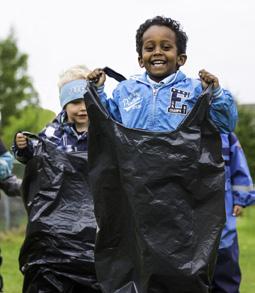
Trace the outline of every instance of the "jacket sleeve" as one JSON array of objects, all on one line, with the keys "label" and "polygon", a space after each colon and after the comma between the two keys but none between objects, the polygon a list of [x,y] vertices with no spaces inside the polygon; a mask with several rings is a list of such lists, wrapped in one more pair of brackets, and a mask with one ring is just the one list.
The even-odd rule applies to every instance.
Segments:
[{"label": "jacket sleeve", "polygon": [[0,180],[4,180],[10,176],[11,176],[13,167],[13,157],[9,151],[6,151],[6,152],[0,155]]},{"label": "jacket sleeve", "polygon": [[104,87],[99,87],[97,91],[98,94],[101,101],[108,111],[109,113],[113,118],[114,119],[119,122],[122,123],[121,114],[120,116],[119,108],[116,102],[119,98],[119,94],[118,87],[113,91],[113,97],[109,99],[104,91]]},{"label": "jacket sleeve", "polygon": [[210,115],[212,119],[216,125],[222,133],[228,133],[234,131],[236,124],[238,116],[237,107],[235,102],[230,92],[221,88],[217,88],[213,93],[213,98],[210,109]]},{"label": "jacket sleeve", "polygon": [[30,140],[26,140],[28,141],[28,146],[26,148],[22,149],[18,148],[15,142],[15,139],[17,134],[15,134],[14,141],[12,147],[12,151],[14,155],[15,159],[24,164],[26,164],[33,156],[34,149],[33,148],[33,144]]},{"label": "jacket sleeve", "polygon": [[[15,142],[17,133],[16,133],[14,137],[14,139],[12,147],[12,151],[14,155],[15,159],[24,164],[25,164],[33,157],[34,153],[34,148],[37,144],[38,142],[34,140],[28,139],[27,140],[27,147],[22,149],[18,148],[18,147]],[[46,128],[45,128],[37,135],[43,139],[45,136],[45,132]]]},{"label": "jacket sleeve", "polygon": [[231,181],[234,204],[235,205],[245,206],[255,203],[255,198],[252,193],[253,187],[253,182],[250,173],[246,158],[242,148],[235,134],[230,132],[229,136],[230,148],[230,163]]}]

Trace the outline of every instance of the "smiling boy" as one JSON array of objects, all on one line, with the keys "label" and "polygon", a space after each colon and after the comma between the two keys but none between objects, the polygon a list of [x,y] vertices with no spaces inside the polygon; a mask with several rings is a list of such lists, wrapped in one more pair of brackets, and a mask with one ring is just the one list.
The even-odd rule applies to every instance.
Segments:
[{"label": "smiling boy", "polygon": [[96,69],[88,75],[88,79],[95,81],[98,88],[98,93],[102,101],[106,106],[114,119],[128,127],[145,129],[153,131],[170,131],[175,130],[192,109],[201,93],[209,84],[213,83],[213,99],[210,108],[210,116],[218,128],[223,133],[227,133],[231,131],[235,128],[237,117],[237,109],[230,92],[221,88],[217,77],[205,70],[200,70],[199,75],[200,79],[192,79],[187,77],[179,68],[185,64],[187,59],[186,48],[188,38],[185,32],[183,32],[178,22],[169,18],[158,16],[144,22],[137,31],[136,38],[136,50],[138,54],[138,61],[141,68],[145,68],[144,74],[134,76],[129,79],[118,84],[111,99],[107,99],[106,95],[103,90],[103,85],[106,79],[105,74],[102,69]]},{"label": "smiling boy", "polygon": [[[86,90],[86,81],[85,79],[90,70],[82,66],[74,66],[63,73],[60,77],[59,85],[60,99],[60,103],[62,110],[53,121],[42,130],[38,135],[43,139],[49,141],[56,146],[56,148],[61,149],[67,152],[74,151],[87,151],[87,140],[88,118],[83,96]],[[33,145],[32,141],[28,141],[26,136],[21,133],[17,133],[15,137],[15,144],[13,148],[16,159],[25,164],[33,155]]]},{"label": "smiling boy", "polygon": [[[187,36],[181,29],[179,23],[172,19],[159,16],[144,22],[136,32],[136,48],[140,67],[145,69],[144,74],[134,76],[127,80],[120,82],[114,91],[112,98],[108,99],[103,90],[105,75],[102,69],[95,69],[87,78],[95,82],[99,96],[113,118],[125,126],[123,127],[111,119],[105,118],[88,105],[90,120],[89,147],[90,165],[89,174],[99,228],[96,245],[96,264],[98,280],[104,292],[149,292],[166,293],[209,292],[211,283],[211,274],[216,254],[214,253],[224,220],[224,173],[219,134],[217,130],[208,119],[208,92],[201,96],[205,88],[212,84],[212,101],[209,107],[210,117],[221,132],[227,133],[235,127],[237,112],[235,103],[230,93],[220,87],[218,78],[203,69],[199,71],[199,79],[188,78],[179,68],[185,64],[187,58],[186,51]],[[191,111],[191,115],[177,131],[170,133],[177,129]]]}]

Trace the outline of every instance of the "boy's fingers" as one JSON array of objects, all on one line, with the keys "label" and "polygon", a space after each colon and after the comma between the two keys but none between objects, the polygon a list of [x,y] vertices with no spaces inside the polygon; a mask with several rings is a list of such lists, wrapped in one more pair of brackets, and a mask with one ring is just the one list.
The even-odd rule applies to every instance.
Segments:
[{"label": "boy's fingers", "polygon": [[15,141],[18,148],[26,148],[27,146],[27,140],[26,136],[25,136],[21,133],[17,133]]},{"label": "boy's fingers", "polygon": [[216,88],[220,87],[219,86],[219,82],[217,77],[210,73],[204,70],[200,70],[199,72],[199,76],[202,82],[206,83],[207,85],[211,83],[213,83],[213,87]]},{"label": "boy's fingers", "polygon": [[237,206],[234,206],[233,210],[233,214],[231,215],[236,216],[240,216],[242,212],[243,208],[241,206],[235,205]]},{"label": "boy's fingers", "polygon": [[96,79],[100,79],[99,78],[101,74],[102,76],[103,70],[98,68],[98,69],[93,70],[92,72],[88,74],[88,79],[92,80]]},{"label": "boy's fingers", "polygon": [[94,82],[97,87],[98,87],[104,84],[104,83],[106,79],[106,77],[104,71],[101,69],[97,69],[95,70],[88,75],[88,79]]},{"label": "boy's fingers", "polygon": [[17,143],[17,147],[20,149],[26,148],[27,146],[27,144],[26,143],[22,144],[24,143]]},{"label": "boy's fingers", "polygon": [[26,143],[27,141],[27,139],[22,137],[18,138],[16,138],[16,141],[20,143]]},{"label": "boy's fingers", "polygon": [[23,141],[21,140],[26,141],[27,141],[27,137],[22,133],[18,133],[16,136],[16,140],[18,140]]},{"label": "boy's fingers", "polygon": [[16,137],[19,138],[23,137],[25,136],[21,133],[17,133]]}]

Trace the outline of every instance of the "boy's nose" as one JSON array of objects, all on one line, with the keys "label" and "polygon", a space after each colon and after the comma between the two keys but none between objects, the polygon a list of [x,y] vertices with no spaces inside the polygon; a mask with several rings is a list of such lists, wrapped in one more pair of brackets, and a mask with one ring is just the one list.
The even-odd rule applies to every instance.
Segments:
[{"label": "boy's nose", "polygon": [[81,109],[86,111],[86,107],[85,102],[83,99],[80,104],[80,107]]},{"label": "boy's nose", "polygon": [[160,46],[156,46],[158,47],[155,47],[154,54],[161,54],[162,53],[161,50]]}]

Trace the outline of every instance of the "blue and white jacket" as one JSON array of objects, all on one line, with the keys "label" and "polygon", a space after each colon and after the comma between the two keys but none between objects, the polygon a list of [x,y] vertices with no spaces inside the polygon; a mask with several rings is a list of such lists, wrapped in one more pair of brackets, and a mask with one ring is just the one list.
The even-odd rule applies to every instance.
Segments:
[{"label": "blue and white jacket", "polygon": [[226,221],[225,226],[222,233],[220,244],[220,249],[223,248],[230,247],[237,233],[236,228],[236,217],[232,215],[234,205],[239,205],[244,207],[255,203],[255,194],[253,190],[253,183],[248,166],[245,155],[241,146],[234,132],[229,134],[221,134],[222,144],[222,150],[223,156],[225,163],[225,199],[226,217]]},{"label": "blue and white jacket", "polygon": [[0,138],[0,181],[3,181],[12,175],[13,163],[14,159],[12,155],[6,148],[4,144]]},{"label": "blue and white jacket", "polygon": [[13,163],[14,159],[12,155],[9,151],[7,151],[2,154],[0,154],[0,181],[4,180],[12,175]]},{"label": "blue and white jacket", "polygon": [[[75,129],[74,123],[65,122],[67,121],[67,116],[66,111],[62,110],[57,117],[41,131],[38,135],[42,140],[46,140],[56,146],[56,148],[62,150],[66,152],[79,151],[87,151],[87,132],[79,133]],[[28,139],[28,147],[24,149],[18,149],[14,142],[13,148],[13,152],[17,160],[23,163],[25,163],[33,157],[34,149],[35,145],[39,142],[32,140]]]},{"label": "blue and white jacket", "polygon": [[[147,74],[134,76],[127,80],[120,82],[113,92],[113,97],[108,99],[102,87],[98,87],[98,93],[100,98],[114,119],[130,128],[139,128],[154,131],[170,131],[175,130],[192,109],[203,90],[200,80],[188,78],[180,70],[158,83],[150,80]],[[213,92],[214,98],[210,107],[210,115],[212,119],[222,133],[227,133],[234,130],[237,119],[237,110],[236,105],[230,93],[226,90],[219,88]]]}]

